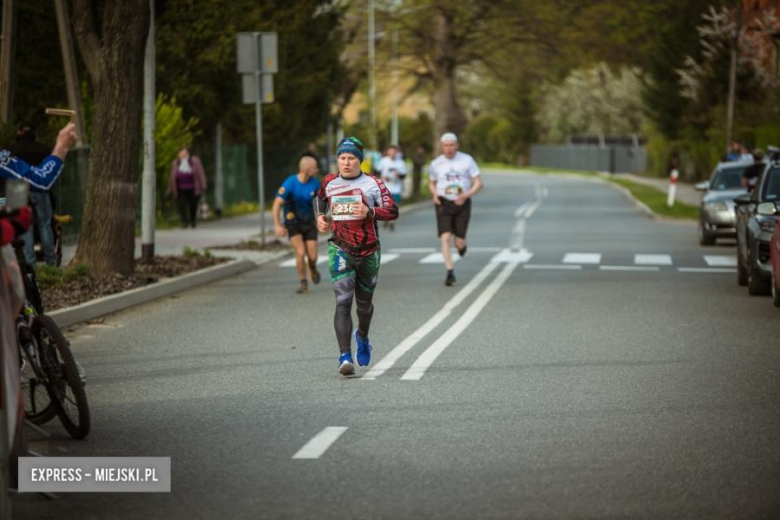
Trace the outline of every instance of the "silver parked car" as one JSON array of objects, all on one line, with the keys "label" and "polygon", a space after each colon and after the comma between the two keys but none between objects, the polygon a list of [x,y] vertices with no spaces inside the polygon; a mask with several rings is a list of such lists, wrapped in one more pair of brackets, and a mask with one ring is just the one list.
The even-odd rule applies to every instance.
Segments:
[{"label": "silver parked car", "polygon": [[694,186],[697,190],[706,192],[703,196],[700,206],[699,221],[699,239],[700,245],[713,245],[718,238],[736,238],[736,222],[734,198],[748,192],[742,185],[742,179],[745,169],[753,164],[748,162],[728,162],[718,164],[715,168],[710,180],[698,183]]}]

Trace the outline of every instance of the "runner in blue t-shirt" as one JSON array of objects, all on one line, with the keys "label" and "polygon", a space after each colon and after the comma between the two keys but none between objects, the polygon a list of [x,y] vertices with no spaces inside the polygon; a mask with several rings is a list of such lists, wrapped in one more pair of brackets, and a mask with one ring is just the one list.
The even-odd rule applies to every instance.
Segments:
[{"label": "runner in blue t-shirt", "polygon": [[[277,193],[272,210],[276,236],[282,236],[289,235],[296,257],[296,265],[300,281],[300,286],[296,292],[302,294],[308,291],[308,287],[306,271],[306,257],[313,284],[318,284],[320,280],[320,275],[316,268],[317,260],[317,230],[314,213],[314,205],[313,201],[321,184],[315,177],[318,170],[317,162],[311,156],[303,156],[299,163],[299,172],[288,177],[282,184]],[[279,215],[283,206],[285,225],[282,226]]]}]

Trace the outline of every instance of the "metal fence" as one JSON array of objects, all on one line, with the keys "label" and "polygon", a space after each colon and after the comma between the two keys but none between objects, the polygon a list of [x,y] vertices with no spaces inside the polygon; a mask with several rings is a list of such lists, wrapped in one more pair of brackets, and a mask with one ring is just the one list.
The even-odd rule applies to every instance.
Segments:
[{"label": "metal fence", "polygon": [[536,144],[531,146],[530,162],[531,166],[536,166],[571,170],[600,171],[615,173],[644,173],[647,169],[647,153],[645,147],[641,146],[613,144],[607,146],[574,144],[570,145],[548,145]]}]

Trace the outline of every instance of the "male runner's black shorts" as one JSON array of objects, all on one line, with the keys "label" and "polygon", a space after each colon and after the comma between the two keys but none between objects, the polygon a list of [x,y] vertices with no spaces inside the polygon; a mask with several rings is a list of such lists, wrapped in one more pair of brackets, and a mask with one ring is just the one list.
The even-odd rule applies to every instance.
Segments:
[{"label": "male runner's black shorts", "polygon": [[292,237],[296,235],[302,235],[304,241],[317,241],[317,230],[315,220],[307,221],[300,221],[294,220],[285,222],[285,226],[288,232],[289,237]]},{"label": "male runner's black shorts", "polygon": [[456,237],[465,239],[470,218],[471,208],[471,201],[469,198],[462,206],[458,206],[453,202],[440,197],[441,204],[436,206],[436,212],[438,232],[439,236],[448,232],[454,234]]}]

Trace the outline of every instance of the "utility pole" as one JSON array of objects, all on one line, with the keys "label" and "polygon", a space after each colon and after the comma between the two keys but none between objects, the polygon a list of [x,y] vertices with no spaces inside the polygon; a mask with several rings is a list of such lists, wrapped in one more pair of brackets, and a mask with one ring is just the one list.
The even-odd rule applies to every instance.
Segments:
[{"label": "utility pole", "polygon": [[374,0],[369,0],[368,27],[369,34],[368,39],[369,80],[370,125],[370,145],[372,149],[376,150],[378,145],[377,143],[376,120],[376,102],[375,79],[375,4]]},{"label": "utility pole", "polygon": [[223,173],[222,150],[222,127],[221,123],[218,123],[216,128],[215,161],[215,213],[219,219],[221,218],[224,204],[224,188]]},{"label": "utility pole", "polygon": [[393,105],[391,131],[391,144],[398,145],[399,141],[398,115],[399,95],[399,33],[397,28],[394,28],[392,34],[392,62],[393,66],[392,77],[392,84],[393,92],[392,97]]},{"label": "utility pole", "polygon": [[76,125],[76,132],[77,144],[80,148],[88,145],[87,139],[80,94],[80,86],[76,64],[71,27],[67,7],[65,0],[54,0],[58,27],[59,36],[69,104],[71,109],[76,112],[73,119]]},{"label": "utility pole", "polygon": [[739,38],[741,30],[742,20],[742,6],[740,1],[736,1],[736,23],[731,44],[728,102],[727,113],[726,146],[726,151],[728,154],[733,138],[733,132],[735,104],[736,78],[737,74]]},{"label": "utility pole", "polygon": [[142,180],[142,259],[146,262],[153,262],[155,254],[156,200],[156,172],[155,168],[156,156],[155,140],[154,135],[156,123],[156,56],[154,10],[154,0],[150,0],[150,24],[145,53],[144,70],[144,93],[143,106],[144,128],[144,156]]},{"label": "utility pole", "polygon": [[15,13],[15,9],[14,0],[3,0],[2,13],[2,30],[0,36],[0,122],[6,123],[10,120],[12,111],[13,101],[13,88],[11,72],[14,53]]}]

